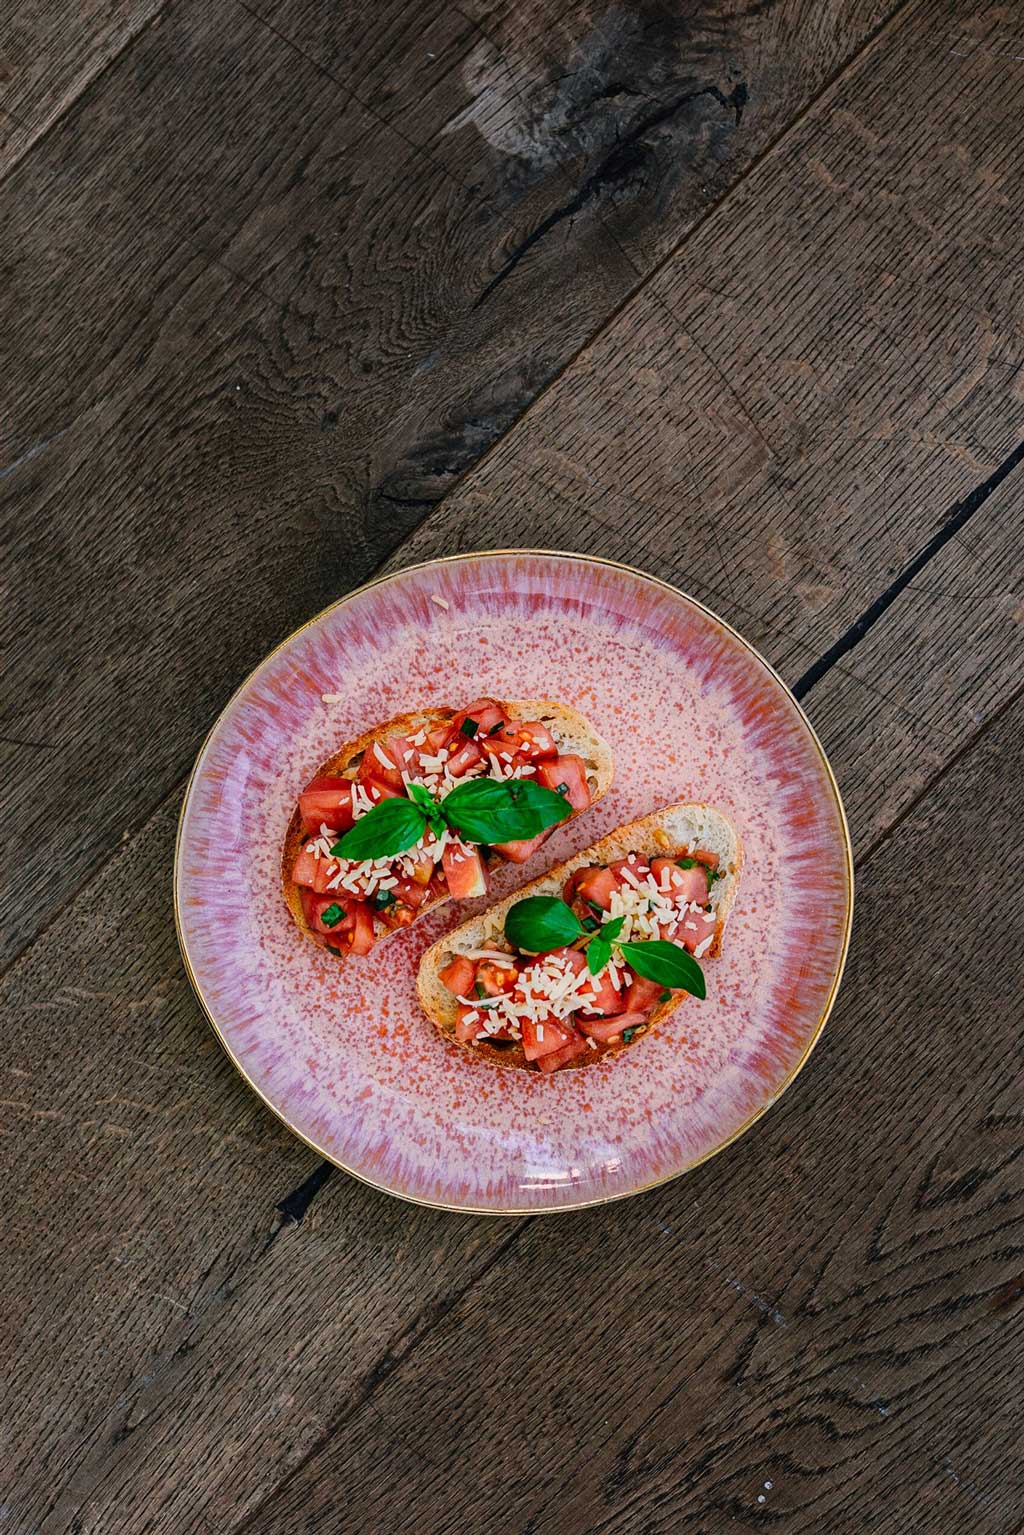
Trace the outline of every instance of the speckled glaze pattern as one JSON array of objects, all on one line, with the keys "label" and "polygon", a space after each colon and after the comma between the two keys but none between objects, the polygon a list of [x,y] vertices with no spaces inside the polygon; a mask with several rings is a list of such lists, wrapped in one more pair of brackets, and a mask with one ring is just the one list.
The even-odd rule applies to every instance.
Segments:
[{"label": "speckled glaze pattern", "polygon": [[[395,1195],[440,1206],[498,1213],[566,1209],[634,1193],[693,1166],[730,1141],[776,1098],[804,1061],[828,1012],[845,958],[852,899],[848,835],[835,785],[810,726],[775,674],[733,631],[677,591],[627,568],[567,555],[515,552],[468,556],[417,567],[361,590],[320,615],[270,656],[229,703],[200,754],[182,812],[175,876],[176,910],[184,955],[197,993],[227,1051],[247,1080],[291,1128],[344,1169]],[[481,904],[443,907],[361,960],[341,962],[302,938],[288,917],[279,886],[280,845],[298,791],[338,744],[401,711],[434,705],[461,706],[482,693],[514,698],[551,697],[584,711],[615,751],[616,783],[601,804],[552,836],[538,861],[496,871],[491,892],[495,899],[622,823],[676,799],[708,802],[734,820],[746,859],[722,957],[706,964],[708,1000],[690,1000],[637,1048],[590,1068],[543,1077],[491,1068],[441,1040],[417,1006],[414,975],[423,949]]]}]

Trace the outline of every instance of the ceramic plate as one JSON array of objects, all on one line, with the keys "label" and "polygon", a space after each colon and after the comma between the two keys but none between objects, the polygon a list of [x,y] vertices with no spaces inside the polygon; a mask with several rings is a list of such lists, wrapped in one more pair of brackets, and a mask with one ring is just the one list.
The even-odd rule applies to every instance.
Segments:
[{"label": "ceramic plate", "polygon": [[[375,582],[335,604],[273,651],[228,704],[199,755],[182,811],[175,871],[176,914],[187,967],[203,1007],[234,1064],[271,1109],[325,1158],[388,1193],[444,1208],[500,1213],[564,1210],[637,1193],[694,1166],[734,1139],[782,1093],[812,1049],[833,1001],[845,957],[853,903],[849,839],[835,781],[807,720],[776,674],[730,627],[675,589],[629,568],[573,555],[511,551],[432,562]],[[688,1000],[657,1032],[617,1059],[548,1077],[489,1067],[441,1040],[417,1006],[414,975],[423,949],[479,905],[442,908],[357,962],[341,963],[300,936],[287,915],[277,873],[282,839],[298,791],[337,745],[399,712],[436,705],[460,706],[482,694],[560,699],[585,713],[615,751],[616,784],[599,806],[552,836],[538,862],[498,870],[491,883],[495,899],[623,823],[673,800],[706,801],[733,819],[746,849],[743,872],[721,959],[706,962],[707,1001]]]}]

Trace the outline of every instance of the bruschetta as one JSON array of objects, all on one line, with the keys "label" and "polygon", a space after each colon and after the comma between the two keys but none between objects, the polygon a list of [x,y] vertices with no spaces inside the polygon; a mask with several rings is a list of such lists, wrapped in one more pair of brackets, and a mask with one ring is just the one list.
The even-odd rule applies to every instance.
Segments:
[{"label": "bruschetta", "polygon": [[285,902],[300,932],[339,957],[365,955],[378,942],[445,901],[470,899],[486,894],[486,869],[496,858],[525,863],[560,823],[581,813],[607,792],[613,777],[612,753],[586,719],[572,708],[547,700],[503,701],[483,697],[462,710],[441,707],[398,716],[337,749],[300,793],[284,839],[281,870]]},{"label": "bruschetta", "polygon": [[424,1011],[444,1037],[491,1064],[549,1074],[563,1068],[588,1066],[635,1044],[676,1010],[688,993],[704,996],[703,962],[720,954],[725,926],[735,898],[742,859],[739,837],[719,812],[700,804],[674,804],[622,827],[447,934],[424,953],[418,976],[418,992]]}]

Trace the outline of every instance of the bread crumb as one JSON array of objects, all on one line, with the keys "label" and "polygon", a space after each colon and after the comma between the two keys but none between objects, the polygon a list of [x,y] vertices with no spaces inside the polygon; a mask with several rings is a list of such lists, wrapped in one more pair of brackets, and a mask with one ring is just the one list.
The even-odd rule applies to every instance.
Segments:
[{"label": "bread crumb", "polygon": [[326,704],[334,704],[343,702],[343,695],[335,693],[325,693],[321,695],[322,701]]},{"label": "bread crumb", "polygon": [[449,609],[449,605],[448,601],[436,594],[432,594],[430,600],[440,608],[446,611]]}]

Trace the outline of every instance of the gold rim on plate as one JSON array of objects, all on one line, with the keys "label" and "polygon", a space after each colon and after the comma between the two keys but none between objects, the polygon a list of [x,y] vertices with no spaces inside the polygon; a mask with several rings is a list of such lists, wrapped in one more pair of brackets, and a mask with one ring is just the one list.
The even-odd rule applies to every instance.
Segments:
[{"label": "gold rim on plate", "polygon": [[[838,784],[826,754],[808,716],[777,670],[730,624],[705,605],[664,580],[617,560],[559,550],[515,548],[475,551],[418,562],[372,578],[336,600],[293,631],[267,653],[231,695],[204,738],[189,777],[178,818],[173,869],[173,896],[175,927],[188,979],[200,1006],[224,1052],[245,1083],[282,1125],[323,1159],[366,1186],[412,1204],[453,1213],[508,1217],[566,1213],[595,1207],[642,1194],[669,1183],[709,1161],[742,1136],[780,1099],[806,1064],[829,1019],[844,972],[852,928],[854,897],[853,856],[848,824]],[[193,969],[181,925],[178,897],[178,872],[185,815],[204,754],[223,719],[263,666],[301,634],[330,613],[377,586],[413,572],[488,558],[515,558],[527,556],[560,559],[619,570],[656,586],[696,608],[738,641],[782,688],[816,748],[831,788],[843,838],[846,913],[841,946],[825,1006],[801,1056],[779,1087],[749,1118],[716,1146],[674,1171],[635,1188],[572,1203],[498,1210],[431,1200],[390,1188],[345,1164],[291,1123],[253,1080],[230,1047],[203,996]]]}]

